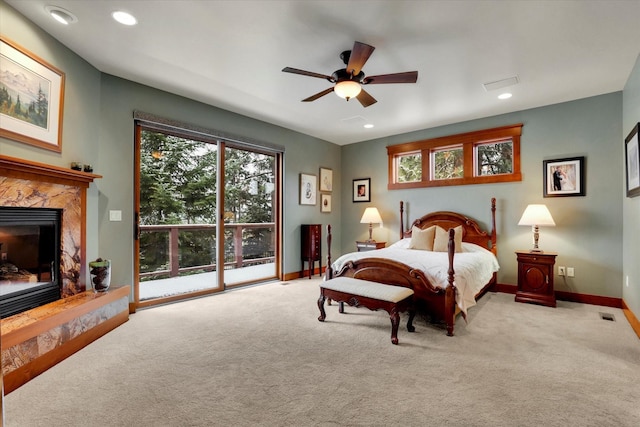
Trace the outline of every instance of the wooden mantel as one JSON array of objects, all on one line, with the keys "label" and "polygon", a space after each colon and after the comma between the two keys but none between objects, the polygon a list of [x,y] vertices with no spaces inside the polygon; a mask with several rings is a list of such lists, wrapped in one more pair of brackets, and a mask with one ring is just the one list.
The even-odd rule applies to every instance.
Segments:
[{"label": "wooden mantel", "polygon": [[0,175],[20,179],[24,179],[29,180],[34,179],[34,175],[38,176],[40,181],[45,181],[65,185],[70,185],[87,188],[94,179],[102,178],[101,175],[86,172],[30,161],[23,159],[0,155]]}]

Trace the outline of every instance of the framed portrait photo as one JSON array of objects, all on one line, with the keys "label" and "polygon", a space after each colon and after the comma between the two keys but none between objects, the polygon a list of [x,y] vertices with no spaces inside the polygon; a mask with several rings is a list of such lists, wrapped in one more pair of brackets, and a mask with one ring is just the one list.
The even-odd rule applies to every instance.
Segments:
[{"label": "framed portrait photo", "polygon": [[328,192],[332,192],[333,182],[333,178],[332,169],[320,167],[320,191]]},{"label": "framed portrait photo", "polygon": [[332,196],[329,194],[321,194],[321,212],[326,213],[330,213],[332,209]]},{"label": "framed portrait photo", "polygon": [[0,136],[53,151],[61,152],[61,141],[65,74],[32,53],[0,35],[0,83],[9,96],[9,101],[0,105]]},{"label": "framed portrait photo", "polygon": [[371,202],[370,192],[370,188],[371,178],[365,178],[361,179],[353,179],[353,202]]},{"label": "framed portrait photo", "polygon": [[627,192],[627,198],[635,197],[640,195],[640,158],[639,139],[640,123],[638,123],[627,137],[625,140],[626,178]]},{"label": "framed portrait photo", "polygon": [[317,191],[317,179],[316,175],[301,173],[300,176],[300,205],[316,205]]},{"label": "framed portrait photo", "polygon": [[585,185],[586,185],[585,176],[585,157],[576,157],[543,161],[544,189],[543,197],[585,196],[586,192]]}]

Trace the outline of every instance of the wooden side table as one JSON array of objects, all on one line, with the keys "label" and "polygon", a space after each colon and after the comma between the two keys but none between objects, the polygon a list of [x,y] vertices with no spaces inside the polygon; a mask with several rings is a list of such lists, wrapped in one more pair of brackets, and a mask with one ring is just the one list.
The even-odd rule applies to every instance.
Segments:
[{"label": "wooden side table", "polygon": [[551,307],[556,307],[556,301],[554,289],[554,271],[555,259],[558,253],[548,252],[540,252],[516,251],[518,266],[518,284],[515,299],[516,302],[522,302],[539,304]]},{"label": "wooden side table", "polygon": [[356,245],[357,249],[358,252],[369,251],[377,249],[381,249],[386,247],[386,242],[366,241],[356,241]]}]

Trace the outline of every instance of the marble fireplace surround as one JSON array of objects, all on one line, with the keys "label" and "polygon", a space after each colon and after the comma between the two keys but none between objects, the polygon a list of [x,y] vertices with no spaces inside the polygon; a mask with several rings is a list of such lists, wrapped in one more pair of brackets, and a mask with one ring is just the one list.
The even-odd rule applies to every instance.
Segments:
[{"label": "marble fireplace surround", "polygon": [[0,156],[0,206],[47,208],[62,209],[61,240],[62,251],[60,259],[61,297],[65,298],[87,290],[83,280],[85,276],[86,202],[86,190],[94,179],[102,176],[27,161],[20,159]]},{"label": "marble fireplace surround", "polygon": [[85,245],[86,239],[86,190],[98,175],[6,156],[0,154],[0,206],[31,207],[62,209],[60,270],[62,299],[3,319],[0,324],[2,367],[1,372],[5,395],[128,320],[129,312],[129,286],[112,286],[107,292],[97,293],[87,289],[84,281],[87,262]]}]

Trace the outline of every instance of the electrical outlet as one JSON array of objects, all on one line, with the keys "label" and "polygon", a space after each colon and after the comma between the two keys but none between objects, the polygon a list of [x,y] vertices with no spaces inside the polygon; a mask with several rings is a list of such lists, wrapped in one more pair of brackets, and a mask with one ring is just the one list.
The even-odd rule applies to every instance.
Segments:
[{"label": "electrical outlet", "polygon": [[629,287],[629,277],[627,274],[626,279],[626,287]]},{"label": "electrical outlet", "polygon": [[575,277],[575,271],[573,267],[568,267],[567,270],[567,276],[570,277]]},{"label": "electrical outlet", "polygon": [[1,255],[1,259],[2,261],[6,261],[7,259],[7,253],[2,253]]},{"label": "electrical outlet", "polygon": [[565,274],[565,267],[563,266],[558,266],[558,275],[561,276],[565,276],[566,272]]}]

